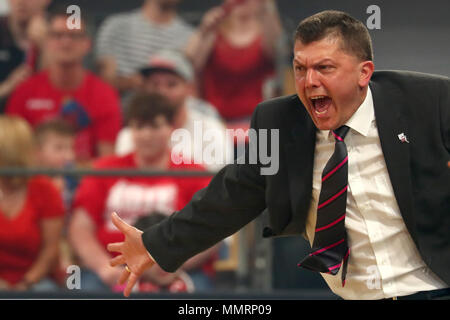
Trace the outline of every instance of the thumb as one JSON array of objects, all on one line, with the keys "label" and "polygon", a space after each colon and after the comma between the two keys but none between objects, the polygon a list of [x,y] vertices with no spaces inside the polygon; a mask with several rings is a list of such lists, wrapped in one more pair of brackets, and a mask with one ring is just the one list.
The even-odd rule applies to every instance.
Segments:
[{"label": "thumb", "polygon": [[113,212],[111,216],[111,219],[113,223],[121,232],[126,233],[130,230],[131,226],[121,219],[116,212]]}]

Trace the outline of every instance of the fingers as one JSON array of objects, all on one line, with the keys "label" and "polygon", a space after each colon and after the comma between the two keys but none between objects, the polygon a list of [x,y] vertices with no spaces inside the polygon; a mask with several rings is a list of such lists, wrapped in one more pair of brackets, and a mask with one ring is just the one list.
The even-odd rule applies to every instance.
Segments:
[{"label": "fingers", "polygon": [[113,212],[111,216],[112,221],[113,223],[121,232],[125,234],[130,230],[131,226],[124,221],[118,216],[116,212]]},{"label": "fingers", "polygon": [[202,27],[205,29],[212,29],[220,23],[225,16],[226,14],[225,10],[223,10],[223,8],[219,6],[219,7],[212,8],[209,12],[206,13],[203,20]]},{"label": "fingers", "polygon": [[115,252],[122,253],[123,242],[121,243],[111,243],[107,245],[107,250],[110,252]]},{"label": "fingers", "polygon": [[131,273],[128,270],[124,269],[121,274],[120,279],[119,277],[118,284],[120,284],[121,285],[125,283],[130,276]]},{"label": "fingers", "polygon": [[129,273],[129,278],[128,282],[124,291],[124,295],[125,297],[129,297],[130,293],[131,293],[132,289],[136,283],[138,279],[138,277],[135,273],[131,273],[130,275]]},{"label": "fingers", "polygon": [[122,255],[120,255],[110,260],[110,266],[113,267],[118,266],[116,265],[121,265],[126,264],[126,260],[124,256]]},{"label": "fingers", "polygon": [[124,290],[124,295],[125,297],[129,297],[130,293],[131,293],[132,289],[136,283],[138,279],[138,276],[134,273],[130,272],[126,270],[123,270],[118,283],[120,284],[120,285],[125,283],[128,280],[126,287]]}]

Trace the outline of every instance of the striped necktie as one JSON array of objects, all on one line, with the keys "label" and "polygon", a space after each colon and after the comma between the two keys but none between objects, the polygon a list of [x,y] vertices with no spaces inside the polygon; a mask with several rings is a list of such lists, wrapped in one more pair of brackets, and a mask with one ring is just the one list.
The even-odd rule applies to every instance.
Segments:
[{"label": "striped necktie", "polygon": [[299,266],[314,271],[328,273],[333,275],[337,274],[342,265],[342,284],[344,287],[350,249],[348,248],[345,222],[348,181],[348,158],[347,151],[344,139],[349,130],[346,125],[332,131],[336,141],[334,152],[324,169],[322,175],[322,185],[317,210],[317,219],[314,239],[311,253],[300,262]]}]

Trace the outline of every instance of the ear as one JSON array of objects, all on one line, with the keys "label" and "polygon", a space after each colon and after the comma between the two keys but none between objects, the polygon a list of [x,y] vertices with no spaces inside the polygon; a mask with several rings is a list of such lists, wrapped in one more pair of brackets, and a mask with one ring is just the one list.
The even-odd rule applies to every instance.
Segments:
[{"label": "ear", "polygon": [[42,152],[42,151],[41,147],[37,146],[35,146],[32,151],[32,156],[35,161],[39,163],[41,159],[40,160]]},{"label": "ear", "polygon": [[358,83],[361,88],[366,87],[368,84],[374,71],[374,63],[371,61],[365,61],[360,64],[360,70],[359,81]]},{"label": "ear", "polygon": [[93,46],[93,42],[91,38],[89,36],[86,40],[85,38],[86,43],[85,44],[85,51],[86,55],[91,51]]}]

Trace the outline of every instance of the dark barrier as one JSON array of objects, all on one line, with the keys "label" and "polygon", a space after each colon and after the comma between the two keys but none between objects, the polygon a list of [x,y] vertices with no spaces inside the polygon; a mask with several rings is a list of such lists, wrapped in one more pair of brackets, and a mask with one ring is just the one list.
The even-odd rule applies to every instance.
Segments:
[{"label": "dark barrier", "polygon": [[156,300],[160,299],[183,300],[217,300],[215,299],[224,300],[334,300],[338,298],[329,290],[312,290],[272,291],[267,293],[255,292],[251,291],[245,292],[223,292],[187,293],[155,293],[151,294],[137,293],[131,293],[130,298],[126,298],[120,293],[93,293],[95,292],[84,293],[79,290],[67,290],[56,292],[43,293],[23,292],[4,292],[0,291],[0,299],[89,299],[143,299]]},{"label": "dark barrier", "polygon": [[162,171],[146,170],[124,169],[95,170],[93,169],[53,169],[31,168],[26,169],[22,168],[6,167],[2,167],[0,170],[0,176],[22,176],[43,175],[54,176],[58,175],[69,176],[82,176],[86,175],[93,176],[166,176],[212,176],[216,174],[216,172],[208,171],[198,171],[190,170],[192,171],[180,170]]}]

